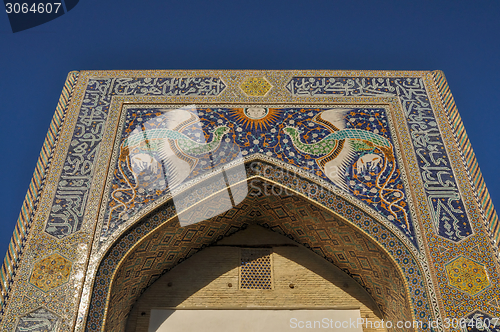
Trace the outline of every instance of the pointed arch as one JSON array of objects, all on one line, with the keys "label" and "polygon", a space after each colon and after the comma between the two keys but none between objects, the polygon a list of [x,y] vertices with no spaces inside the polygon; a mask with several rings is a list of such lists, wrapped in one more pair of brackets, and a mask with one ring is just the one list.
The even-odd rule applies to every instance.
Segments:
[{"label": "pointed arch", "polygon": [[[402,319],[427,321],[432,319],[431,306],[428,299],[424,274],[418,260],[404,242],[392,231],[371,214],[353,204],[347,199],[323,187],[321,193],[311,193],[307,179],[296,173],[290,173],[294,178],[277,183],[270,174],[252,174],[251,165],[247,162],[248,181],[234,186],[233,190],[246,189],[250,193],[241,203],[205,221],[180,228],[172,199],[167,201],[153,212],[143,216],[112,244],[97,269],[86,325],[88,330],[122,331],[124,321],[133,304],[144,290],[172,268],[202,249],[252,223],[256,223],[280,233],[309,248],[350,275],[373,296],[380,310],[387,319],[398,320]],[[228,206],[220,194],[216,193],[180,212],[201,215],[220,206]],[[311,213],[299,211],[299,207],[307,208]],[[187,194],[197,191],[195,185]],[[300,187],[309,195],[299,192]],[[203,181],[196,186],[203,187]]]}]

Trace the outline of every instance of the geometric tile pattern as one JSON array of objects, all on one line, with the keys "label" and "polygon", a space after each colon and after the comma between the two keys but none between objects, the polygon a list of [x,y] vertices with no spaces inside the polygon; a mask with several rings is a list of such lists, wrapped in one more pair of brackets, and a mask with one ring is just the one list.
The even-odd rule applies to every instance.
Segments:
[{"label": "geometric tile pattern", "polygon": [[251,96],[262,96],[266,95],[268,91],[273,87],[265,78],[261,77],[246,77],[240,85],[240,88],[244,91],[246,95]]},{"label": "geometric tile pattern", "polygon": [[[158,227],[155,231],[148,233],[131,252],[126,252],[132,243],[137,243],[136,233],[145,234],[152,224],[167,220],[172,210],[172,206],[168,204],[130,230],[111,250],[109,256],[102,261],[95,282],[87,326],[89,331],[99,331],[105,318],[106,331],[120,331],[132,306],[138,297],[156,280],[175,266],[205,247],[213,244],[225,236],[229,236],[241,229],[253,224],[264,227],[288,237],[308,248],[338,267],[348,274],[370,293],[385,317],[411,320],[412,312],[405,279],[386,252],[371,239],[332,213],[324,211],[307,199],[294,195],[263,195],[264,187],[256,188],[260,185],[253,182],[253,188],[245,200],[232,209],[209,220],[181,228],[175,219]],[[419,299],[412,306],[416,317],[425,321],[428,306],[424,289],[415,291],[412,297]],[[409,282],[418,285],[420,276],[418,265],[410,258],[402,258],[415,278]],[[101,310],[105,305],[108,291],[110,295],[107,316],[103,318]],[[389,233],[380,228],[377,233],[386,239]],[[396,248],[393,238],[388,245],[390,252]],[[110,289],[105,287],[111,283],[109,277],[114,274],[115,278]],[[115,273],[116,263],[121,258],[122,262]],[[217,198],[208,204],[216,204]],[[397,248],[399,255],[404,253]]]},{"label": "geometric tile pattern", "polygon": [[50,311],[43,308],[38,309],[20,317],[17,325],[14,332],[24,332],[28,331],[35,332],[57,332],[57,326],[59,321],[59,317]]},{"label": "geometric tile pattern", "polygon": [[242,248],[241,251],[240,280],[240,289],[272,289],[272,271],[270,250],[262,249],[248,249]]},{"label": "geometric tile pattern", "polygon": [[72,262],[57,253],[53,253],[53,254],[35,263],[29,282],[43,291],[46,292],[67,282],[68,281],[72,266]]},{"label": "geometric tile pattern", "polygon": [[43,291],[46,292],[63,284],[68,281],[71,270],[72,262],[57,253],[53,253],[53,254],[35,263],[35,265],[31,274],[30,283],[39,288]]},{"label": "geometric tile pattern", "polygon": [[477,263],[463,256],[459,256],[459,257],[450,262],[446,266],[446,268],[449,280],[449,284],[471,295],[475,295],[490,285],[490,282],[485,269],[483,265]]}]

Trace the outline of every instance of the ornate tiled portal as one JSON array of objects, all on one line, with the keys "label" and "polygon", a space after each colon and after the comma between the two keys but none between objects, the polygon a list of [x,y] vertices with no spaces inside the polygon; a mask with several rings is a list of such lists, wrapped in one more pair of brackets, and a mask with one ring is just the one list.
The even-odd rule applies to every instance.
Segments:
[{"label": "ornate tiled portal", "polygon": [[[403,277],[398,284],[400,298],[409,298],[411,319],[424,323],[417,330],[446,330],[451,319],[473,322],[480,317],[491,319],[500,316],[498,253],[492,239],[499,239],[498,219],[442,72],[312,71],[86,71],[69,73],[1,272],[2,330],[24,330],[40,316],[49,331],[101,331],[107,326],[118,332],[121,325],[109,323],[123,318],[138,292],[199,249],[197,240],[206,245],[243,224],[226,220],[243,214],[255,220],[272,210],[273,221],[267,224],[347,271],[356,270],[352,275],[394,318],[397,305],[386,300],[395,294],[376,280],[389,280],[377,260],[349,249],[357,240],[370,251],[380,253]],[[150,245],[155,242],[165,256],[146,257],[139,268],[128,260],[137,253],[155,251]],[[263,210],[244,208],[251,196],[280,197],[280,204],[262,201]],[[357,231],[348,234],[327,225],[333,219]],[[306,221],[315,209],[336,217]],[[301,203],[281,204],[291,197],[296,197]],[[115,285],[119,279],[127,286],[126,290]],[[123,300],[127,305],[111,307]]]}]

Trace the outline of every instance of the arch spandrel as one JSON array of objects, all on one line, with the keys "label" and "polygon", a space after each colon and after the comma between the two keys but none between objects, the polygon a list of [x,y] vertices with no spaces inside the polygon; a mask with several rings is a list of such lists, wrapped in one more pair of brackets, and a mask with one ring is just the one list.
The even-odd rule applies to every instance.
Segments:
[{"label": "arch spandrel", "polygon": [[[287,236],[309,248],[348,273],[374,297],[378,306],[385,316],[401,317],[397,303],[408,302],[408,320],[418,319],[424,321],[432,320],[431,305],[428,299],[424,272],[418,261],[405,246],[403,242],[389,230],[360,209],[338,196],[332,208],[327,208],[291,189],[260,177],[251,179],[258,182],[239,184],[248,187],[249,195],[241,204],[206,221],[180,228],[171,201],[130,228],[110,249],[100,264],[94,284],[90,310],[87,316],[87,329],[100,330],[102,320],[111,325],[124,319],[134,302],[143,291],[163,274],[201,249],[232,233],[236,232],[250,223],[256,223]],[[207,209],[212,210],[220,198],[215,195],[190,209],[192,213],[205,214]],[[155,254],[143,257],[152,247]],[[355,250],[344,250],[351,242]],[[365,226],[366,230],[354,225],[354,221]],[[391,272],[383,268],[386,264],[392,265]],[[367,248],[361,254],[358,248]],[[271,222],[265,215],[274,217]],[[340,230],[345,230],[344,234],[336,232]],[[405,269],[406,277],[401,272]]]},{"label": "arch spandrel", "polygon": [[[167,202],[173,201],[170,213],[180,213],[189,209],[192,205],[205,200],[221,192],[230,192],[232,196],[224,195],[218,196],[225,201],[224,207],[220,204],[218,209],[211,212],[212,216],[224,212],[245,198],[249,189],[245,186],[238,186],[234,184],[249,183],[250,188],[254,178],[260,178],[274,183],[277,187],[283,186],[282,191],[291,191],[305,196],[328,208],[333,208],[337,201],[346,202],[355,209],[362,210],[389,229],[413,254],[423,260],[423,255],[414,244],[404,233],[383,215],[364,202],[313,174],[294,165],[290,165],[271,157],[257,153],[252,155],[212,169],[210,173],[195,178],[176,190],[174,194],[168,193],[151,201],[139,210],[129,220],[118,227],[108,236],[100,235],[98,245],[101,258],[114,242],[139,220]],[[186,221],[180,221],[182,225],[189,222],[197,222],[208,218],[198,217],[194,218],[187,213],[182,215]],[[359,218],[350,220],[371,234],[369,225],[361,223]],[[343,216],[343,209],[336,212]],[[374,238],[378,241],[376,233]]]},{"label": "arch spandrel", "polygon": [[216,105],[153,105],[128,105],[123,108],[119,143],[114,152],[115,167],[109,170],[108,179],[109,192],[101,207],[102,226],[99,232],[102,241],[114,237],[130,224],[135,214],[151,206],[151,202],[173,197],[185,187],[216,169],[231,163],[247,161],[254,153],[266,157],[286,172],[290,169],[298,169],[315,182],[319,182],[368,207],[387,220],[417,248],[421,245],[414,221],[415,215],[410,208],[411,197],[407,194],[408,182],[401,167],[402,161],[394,131],[393,120],[385,106],[377,105],[310,106],[276,105],[272,106]]}]

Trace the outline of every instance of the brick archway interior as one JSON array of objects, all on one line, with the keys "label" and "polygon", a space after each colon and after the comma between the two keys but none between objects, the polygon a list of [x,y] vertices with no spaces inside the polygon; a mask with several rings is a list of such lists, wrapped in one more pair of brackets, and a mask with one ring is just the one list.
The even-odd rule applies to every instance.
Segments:
[{"label": "brick archway interior", "polygon": [[[127,321],[126,332],[144,332],[158,327],[157,313],[151,313],[160,310],[180,310],[181,315],[190,314],[192,318],[187,320],[185,324],[192,326],[194,320],[203,320],[204,329],[221,330],[229,323],[225,320],[208,322],[201,310],[207,310],[216,315],[220,314],[211,310],[224,310],[234,324],[226,327],[236,331],[241,328],[236,325],[241,320],[248,329],[252,322],[246,322],[245,316],[255,310],[267,310],[266,316],[273,315],[282,310],[287,311],[292,316],[298,313],[294,310],[307,311],[304,315],[309,316],[317,311],[333,319],[337,313],[356,315],[359,309],[359,315],[354,320],[361,318],[370,322],[365,325],[365,331],[376,332],[387,331],[383,328],[368,328],[381,321],[383,317],[371,295],[353,279],[349,275],[315,253],[285,236],[257,225],[248,225],[248,227],[205,248],[163,275],[142,294],[133,306]],[[271,320],[278,321],[277,328],[287,329],[289,322],[279,317],[280,313]],[[164,328],[174,329],[175,324],[171,319]],[[249,255],[252,260],[248,262]]]}]

